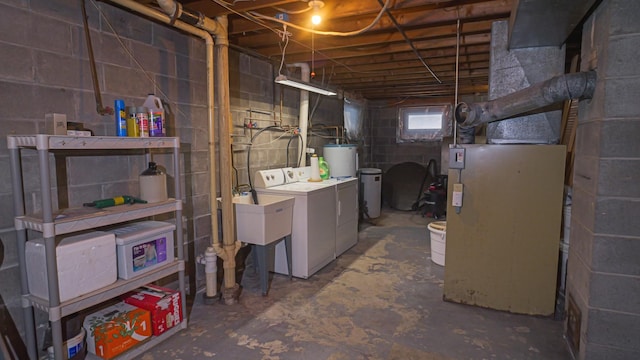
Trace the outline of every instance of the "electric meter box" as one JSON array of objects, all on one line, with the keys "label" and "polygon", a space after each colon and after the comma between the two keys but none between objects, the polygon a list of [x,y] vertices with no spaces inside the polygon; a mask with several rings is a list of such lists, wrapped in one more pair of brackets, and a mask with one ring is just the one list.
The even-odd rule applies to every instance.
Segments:
[{"label": "electric meter box", "polygon": [[129,224],[109,230],[116,235],[117,259],[117,269],[118,277],[122,279],[129,279],[175,261],[174,252],[174,235],[175,225],[166,222],[154,221],[143,221]]},{"label": "electric meter box", "polygon": [[[61,303],[99,289],[113,283],[117,280],[116,253],[115,235],[111,233],[97,231],[93,231],[61,239],[56,248],[59,294]],[[49,300],[49,293],[45,255],[45,245],[43,239],[35,239],[26,242],[25,259],[27,266],[27,275],[30,293],[45,300]]]}]

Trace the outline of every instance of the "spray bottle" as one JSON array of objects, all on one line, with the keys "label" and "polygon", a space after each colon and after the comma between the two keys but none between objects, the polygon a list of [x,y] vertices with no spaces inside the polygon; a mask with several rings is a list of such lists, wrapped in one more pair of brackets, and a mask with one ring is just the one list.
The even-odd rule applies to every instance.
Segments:
[{"label": "spray bottle", "polygon": [[116,135],[122,137],[127,136],[127,114],[125,108],[125,104],[123,100],[117,99],[114,103],[115,112],[114,110],[115,117]]}]

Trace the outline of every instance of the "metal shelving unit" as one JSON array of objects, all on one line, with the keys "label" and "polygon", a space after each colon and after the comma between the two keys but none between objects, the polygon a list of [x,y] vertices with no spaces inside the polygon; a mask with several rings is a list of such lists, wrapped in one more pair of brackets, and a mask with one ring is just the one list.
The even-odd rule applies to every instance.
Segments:
[{"label": "metal shelving unit", "polygon": [[[28,351],[31,359],[37,359],[38,355],[33,308],[47,312],[51,324],[55,358],[62,359],[64,353],[61,321],[63,317],[101,303],[146,284],[177,273],[183,306],[183,322],[160,336],[153,338],[121,355],[117,359],[127,359],[137,356],[187,326],[185,314],[186,299],[185,288],[183,235],[182,230],[182,206],[180,180],[175,181],[175,198],[159,203],[125,205],[102,209],[63,209],[54,214],[52,203],[50,175],[49,154],[60,150],[67,154],[80,154],[85,150],[105,150],[140,150],[148,159],[150,150],[159,149],[170,149],[173,153],[173,163],[177,179],[179,179],[179,140],[173,137],[153,138],[107,137],[100,136],[84,137],[49,135],[7,136],[11,165],[12,182],[14,193],[14,211],[21,282],[22,304],[25,323]],[[58,277],[55,244],[55,236],[115,224],[171,212],[175,213],[177,260],[129,280],[119,279],[114,283],[101,289],[61,303],[59,299]],[[45,254],[49,291],[49,300],[42,299],[29,294],[25,253],[28,229],[42,233],[45,244]],[[42,214],[25,214],[25,204],[22,171],[22,150],[35,150],[38,155],[39,170],[42,198]],[[106,153],[95,156],[113,156]]]}]

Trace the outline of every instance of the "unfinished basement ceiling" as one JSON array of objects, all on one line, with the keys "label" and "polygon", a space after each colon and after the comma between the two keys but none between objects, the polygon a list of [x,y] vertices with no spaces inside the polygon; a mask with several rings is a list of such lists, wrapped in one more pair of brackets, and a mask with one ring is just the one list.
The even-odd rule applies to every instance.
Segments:
[{"label": "unfinished basement ceiling", "polygon": [[[491,23],[498,20],[509,20],[513,0],[388,0],[388,11],[367,31],[355,36],[335,36],[313,35],[314,56],[312,64],[312,35],[308,32],[287,26],[290,37],[285,54],[285,63],[307,62],[316,74],[313,82],[321,82],[362,96],[370,100],[439,97],[453,97],[455,89],[455,76],[457,20],[460,19],[459,94],[487,93]],[[272,60],[277,71],[282,55],[283,42],[279,33],[284,27],[279,23],[258,18],[259,14],[274,19],[276,14],[288,12],[288,22],[311,29],[311,11],[299,12],[310,8],[308,0],[180,0],[185,8],[199,11],[209,17],[228,14],[230,43],[234,45]],[[324,20],[314,28],[320,31],[350,32],[364,28],[373,22],[387,0],[324,0],[320,11]],[[153,0],[137,0],[150,6],[158,6]],[[425,67],[417,53],[430,68],[436,77]]]}]

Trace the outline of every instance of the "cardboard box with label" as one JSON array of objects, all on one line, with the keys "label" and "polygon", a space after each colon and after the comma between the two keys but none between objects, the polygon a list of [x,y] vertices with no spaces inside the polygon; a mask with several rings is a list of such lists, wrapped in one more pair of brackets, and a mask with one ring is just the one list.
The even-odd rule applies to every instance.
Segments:
[{"label": "cardboard box with label", "polygon": [[121,302],[96,312],[85,317],[83,326],[87,334],[87,345],[88,351],[104,359],[110,359],[122,353],[147,339],[152,335],[150,311],[138,308],[132,305]]},{"label": "cardboard box with label", "polygon": [[153,285],[147,285],[125,295],[124,300],[127,303],[149,311],[151,312],[151,319],[153,335],[157,336],[163,333],[169,329],[181,323],[182,319],[182,306],[180,293],[174,290]]}]

